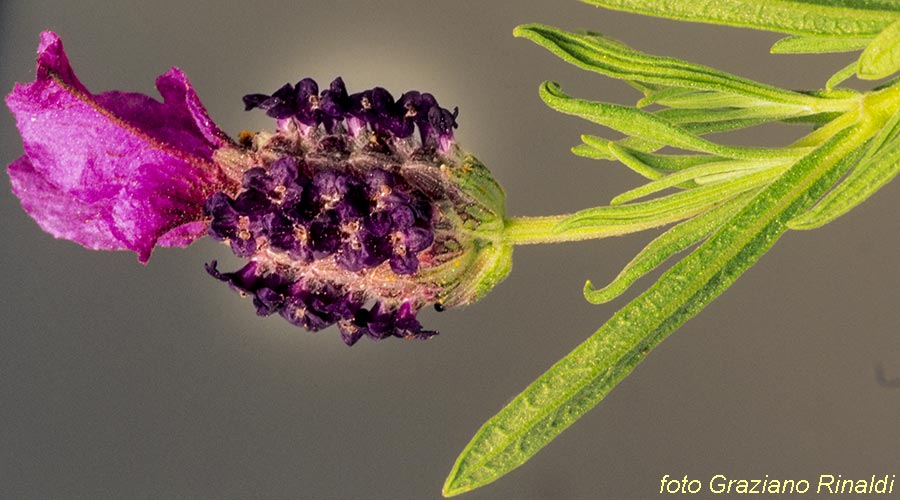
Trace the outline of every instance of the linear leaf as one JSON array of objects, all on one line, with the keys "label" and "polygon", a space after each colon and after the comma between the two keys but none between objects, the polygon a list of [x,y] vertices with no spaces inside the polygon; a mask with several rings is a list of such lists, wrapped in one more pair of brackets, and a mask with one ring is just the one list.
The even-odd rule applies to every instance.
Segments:
[{"label": "linear leaf", "polygon": [[[627,148],[618,145],[610,140],[607,149],[613,155],[615,159],[645,178],[653,180],[664,178],[665,173],[649,165],[638,158]],[[586,144],[590,144],[591,138],[588,136],[582,138]]]},{"label": "linear leaf", "polygon": [[560,235],[598,227],[609,227],[612,231],[617,226],[627,226],[642,229],[661,226],[687,218],[702,212],[726,199],[738,194],[761,186],[772,180],[772,173],[765,171],[746,175],[728,183],[704,186],[637,203],[593,208],[577,212],[558,223],[554,231]]},{"label": "linear leaf", "polygon": [[447,496],[457,495],[493,481],[522,464],[595,405],[641,361],[646,353],[682,324],[701,310],[729,286],[768,249],[786,229],[785,222],[805,208],[839,178],[848,166],[842,160],[849,151],[855,149],[869,131],[856,127],[841,132],[799,161],[783,176],[768,186],[714,235],[666,273],[648,290],[618,312],[592,336],[542,375],[480,429],[458,458],[444,486],[443,493]]},{"label": "linear leaf", "polygon": [[594,159],[617,160],[643,177],[653,180],[663,178],[668,172],[682,170],[698,165],[720,161],[724,161],[727,159],[711,155],[665,155],[642,151],[631,147],[634,141],[625,140],[619,141],[614,141],[591,135],[581,135],[583,143],[572,148],[573,153],[585,157]]},{"label": "linear leaf", "polygon": [[860,56],[857,71],[858,78],[866,80],[874,80],[884,78],[894,73],[900,69],[900,18],[878,34],[866,48]]},{"label": "linear leaf", "polygon": [[587,280],[583,292],[587,301],[594,304],[609,302],[623,293],[636,281],[666,261],[674,255],[705,239],[729,219],[753,197],[757,194],[758,189],[742,194],[724,203],[673,227],[652,241],[628,263],[613,281],[601,289],[595,289],[591,282]]},{"label": "linear leaf", "polygon": [[783,157],[782,151],[765,148],[757,148],[719,145],[692,134],[660,117],[650,113],[627,106],[572,98],[561,91],[559,84],[552,82],[546,82],[540,86],[540,96],[550,107],[564,113],[574,115],[629,135],[663,143],[682,149],[703,152],[731,158],[744,159]]},{"label": "linear leaf", "polygon": [[825,88],[831,90],[836,87],[853,76],[857,72],[858,63],[855,61],[834,73],[826,82]]},{"label": "linear leaf", "polygon": [[526,38],[544,47],[564,60],[579,67],[615,78],[633,82],[641,82],[670,87],[685,87],[696,90],[714,91],[748,97],[768,102],[777,102],[802,106],[814,106],[821,103],[823,99],[762,84],[704,66],[683,61],[675,58],[654,56],[637,51],[619,42],[598,34],[574,34],[553,27],[537,24],[531,24],[515,27],[514,36]]},{"label": "linear leaf", "polygon": [[798,3],[806,4],[823,5],[841,7],[849,7],[854,9],[891,11],[900,12],[900,0],[792,0]]},{"label": "linear leaf", "polygon": [[685,169],[668,175],[663,178],[654,180],[636,188],[626,191],[618,195],[609,202],[613,206],[627,203],[694,180],[702,177],[717,174],[732,173],[743,175],[755,171],[768,170],[774,179],[789,165],[781,165],[776,162],[772,162],[741,160],[727,160],[729,161],[713,162]]},{"label": "linear leaf", "polygon": [[834,53],[850,52],[864,49],[872,39],[872,37],[843,37],[821,36],[789,36],[776,41],[771,48],[771,53],[776,54],[811,54]]},{"label": "linear leaf", "polygon": [[594,159],[612,160],[616,158],[610,153],[608,149],[604,149],[598,148],[586,143],[582,143],[571,148],[571,152],[576,155],[587,158]]},{"label": "linear leaf", "polygon": [[692,109],[664,109],[656,112],[655,114],[675,124],[682,125],[690,123],[695,123],[752,119],[763,119],[767,121],[778,121],[800,116],[795,112],[791,112],[775,106],[765,106],[765,107],[731,108],[713,109],[712,107]]},{"label": "linear leaf", "polygon": [[[774,103],[768,100],[731,93],[716,91],[687,89],[677,88],[678,92],[661,91],[653,93],[639,102],[639,107],[645,107],[649,104],[657,104],[673,108],[688,109],[702,109],[706,110],[718,108],[748,108],[753,109],[771,107]],[[783,114],[799,115],[809,111],[799,107],[782,104],[780,108]]]},{"label": "linear leaf", "polygon": [[621,150],[624,154],[630,155],[650,168],[657,170],[672,171],[679,171],[699,165],[715,162],[724,161],[725,158],[712,155],[669,155],[640,151],[632,149],[619,143],[615,143],[609,148],[617,151]]},{"label": "linear leaf", "polygon": [[857,3],[864,6],[864,2],[819,2],[779,0],[766,0],[762,2],[755,0],[580,0],[589,4],[610,9],[678,20],[735,26],[794,34],[852,36],[875,35],[896,19],[900,10],[894,3],[878,2],[877,9],[857,8]]},{"label": "linear leaf", "polygon": [[762,118],[741,119],[718,121],[687,123],[681,127],[690,133],[701,136],[709,134],[739,130],[760,125],[764,123],[768,123],[770,120]]}]

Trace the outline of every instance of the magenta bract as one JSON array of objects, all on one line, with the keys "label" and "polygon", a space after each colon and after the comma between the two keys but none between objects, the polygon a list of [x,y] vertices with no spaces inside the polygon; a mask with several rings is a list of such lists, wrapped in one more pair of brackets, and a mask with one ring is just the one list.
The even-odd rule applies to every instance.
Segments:
[{"label": "magenta bract", "polygon": [[233,143],[210,119],[185,75],[175,67],[156,79],[163,103],[143,94],[112,91],[93,95],[79,82],[69,64],[62,43],[55,33],[43,32],[39,48],[35,82],[17,85],[5,101],[15,115],[26,153],[8,167],[13,189],[25,209],[46,232],[93,249],[136,251],[141,262],[147,261],[155,245],[184,246],[205,234],[203,203],[213,192],[231,190],[235,184],[212,159],[216,151]]}]

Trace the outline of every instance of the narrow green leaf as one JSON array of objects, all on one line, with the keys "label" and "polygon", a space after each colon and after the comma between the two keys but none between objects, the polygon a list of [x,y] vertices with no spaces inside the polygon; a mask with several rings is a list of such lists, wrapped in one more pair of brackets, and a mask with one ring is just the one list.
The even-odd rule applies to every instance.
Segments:
[{"label": "narrow green leaf", "polygon": [[538,24],[530,24],[516,27],[513,35],[528,39],[543,47],[573,65],[618,79],[661,86],[656,92],[668,92],[664,88],[681,87],[743,96],[747,102],[772,102],[804,107],[828,106],[827,99],[782,89],[739,77],[704,66],[669,57],[654,56],[634,50],[622,43],[598,34],[575,34],[552,27]]},{"label": "narrow green leaf", "polygon": [[846,66],[831,76],[826,82],[826,89],[830,90],[836,87],[854,75],[856,72],[858,64],[856,61]]},{"label": "narrow green leaf", "polygon": [[458,458],[444,485],[444,496],[453,496],[492,482],[523,463],[596,404],[640,362],[646,353],[682,324],[701,310],[729,286],[770,247],[786,229],[786,221],[803,210],[839,178],[848,166],[842,160],[848,151],[856,148],[871,131],[855,127],[839,133],[797,163],[783,176],[767,187],[702,245],[667,272],[648,290],[618,312],[591,337],[542,375],[480,429]]},{"label": "narrow green leaf", "polygon": [[[727,183],[699,187],[638,203],[597,207],[577,212],[559,222],[554,231],[561,235],[583,231],[595,231],[596,227],[609,228],[609,232],[616,231],[617,226],[627,226],[632,231],[657,227],[682,220],[702,212],[738,194],[764,185],[772,180],[772,172],[764,171],[746,175]],[[625,233],[617,231],[616,235]]]},{"label": "narrow green leaf", "polygon": [[[643,105],[652,103],[679,109],[696,109],[709,110],[717,108],[748,108],[753,109],[769,107],[779,103],[755,97],[717,91],[679,89],[680,92],[669,92],[663,91],[652,94],[639,102]],[[784,114],[798,115],[803,114],[805,110],[794,105],[780,104]]]},{"label": "narrow green leaf", "polygon": [[838,117],[842,113],[822,113],[792,118],[787,118],[783,120],[784,123],[793,124],[810,124],[816,126],[820,126],[828,123]]},{"label": "narrow green leaf", "polygon": [[789,110],[780,109],[771,105],[741,109],[663,109],[654,114],[696,135],[728,131],[741,129],[775,121],[786,121],[804,117]]},{"label": "narrow green leaf", "polygon": [[681,125],[683,129],[693,134],[700,136],[714,133],[718,133],[744,129],[772,121],[764,118],[750,118],[748,119],[742,119],[702,122],[688,123]]},{"label": "narrow green leaf", "polygon": [[588,144],[582,143],[571,148],[571,152],[578,156],[593,159],[612,160],[616,158],[606,149],[597,148]]},{"label": "narrow green leaf", "polygon": [[832,2],[775,0],[717,0],[713,2],[690,0],[581,0],[591,5],[651,16],[686,21],[735,26],[794,34],[852,36],[875,35],[899,17],[894,3],[878,2],[877,7],[883,10],[865,8],[866,3],[853,1]]},{"label": "narrow green leaf", "polygon": [[[695,91],[691,89],[682,87],[663,87],[657,90],[645,91],[645,97],[639,100],[635,105],[638,108],[643,108],[656,103],[660,100],[670,98],[681,95],[695,93]],[[699,106],[703,108],[707,106]]]},{"label": "narrow green leaf", "polygon": [[591,282],[587,280],[583,292],[587,301],[594,304],[609,302],[623,293],[636,281],[662,264],[674,255],[705,239],[729,219],[753,197],[758,193],[758,189],[740,195],[724,203],[673,227],[652,241],[628,263],[613,281],[603,288],[595,289]]},{"label": "narrow green leaf", "polygon": [[872,39],[872,37],[842,37],[820,36],[790,36],[778,40],[771,48],[771,53],[776,54],[813,54],[849,52],[864,49]]},{"label": "narrow green leaf", "polygon": [[[641,151],[632,149],[620,143],[614,143],[615,150],[620,150],[624,153],[634,157],[636,161],[640,161],[652,169],[666,171],[679,171],[699,165],[727,160],[725,158],[712,155],[668,155]],[[613,149],[612,145],[609,149]]]},{"label": "narrow green leaf", "polygon": [[583,144],[576,148],[584,152],[583,156],[600,159],[617,160],[643,177],[653,180],[662,178],[669,172],[683,170],[698,165],[715,162],[726,161],[727,159],[711,155],[665,155],[642,151],[629,147],[629,140],[614,141],[591,135],[582,135]]},{"label": "narrow green leaf", "polygon": [[[665,173],[649,165],[633,155],[629,149],[618,145],[610,141],[607,149],[614,157],[617,160],[640,175],[648,179],[654,180],[663,178]],[[592,139],[591,136],[583,136],[582,139],[588,145]]]},{"label": "narrow green leaf", "polygon": [[845,8],[847,7],[855,9],[868,10],[876,10],[900,12],[900,0],[792,0],[797,3],[808,4],[832,6]]},{"label": "narrow green leaf", "polygon": [[895,113],[872,141],[863,157],[846,178],[809,210],[789,221],[788,227],[792,229],[805,230],[818,228],[842,216],[871,196],[900,173],[900,113]]},{"label": "narrow green leaf", "polygon": [[895,21],[873,39],[860,56],[857,71],[858,78],[866,80],[874,80],[884,78],[900,70],[900,18]]},{"label": "narrow green leaf", "polygon": [[650,113],[627,106],[572,98],[561,91],[559,84],[552,82],[546,82],[540,86],[540,96],[550,107],[564,113],[574,115],[629,135],[663,143],[682,149],[703,152],[736,159],[779,158],[785,156],[783,151],[770,149],[719,145],[692,134],[660,117]]},{"label": "narrow green leaf", "polygon": [[747,174],[747,171],[743,170],[736,170],[734,171],[727,171],[699,176],[692,180],[694,186],[706,186],[724,182],[728,182]]},{"label": "narrow green leaf", "polygon": [[688,182],[702,177],[716,174],[733,173],[737,175],[746,175],[747,173],[765,170],[769,171],[773,179],[782,173],[789,165],[776,162],[741,160],[729,160],[718,162],[713,162],[693,167],[676,172],[633,189],[629,190],[618,195],[609,202],[614,206],[633,201]]}]

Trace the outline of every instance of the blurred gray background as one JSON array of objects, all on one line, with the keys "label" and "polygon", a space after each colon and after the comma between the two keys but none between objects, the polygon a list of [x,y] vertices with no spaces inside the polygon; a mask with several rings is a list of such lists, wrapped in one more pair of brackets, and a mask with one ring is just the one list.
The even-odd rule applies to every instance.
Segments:
[{"label": "blurred gray background", "polygon": [[[22,210],[3,175],[0,183],[0,499],[435,499],[456,456],[481,424],[550,365],[581,342],[657,275],[641,281],[628,296],[601,307],[587,304],[580,294],[585,279],[607,282],[656,232],[595,242],[516,249],[514,272],[483,301],[464,309],[421,315],[442,334],[431,342],[365,341],[347,349],[333,330],[309,335],[276,318],[257,319],[250,304],[204,273],[203,263],[215,258],[234,264],[225,247],[203,240],[188,249],[158,250],[146,268],[130,253],[97,253],[43,234]],[[274,126],[262,113],[243,113],[240,96],[311,76],[324,83],[341,74],[352,91],[381,84],[397,94],[407,89],[431,90],[445,107],[460,106],[458,140],[490,166],[508,192],[511,215],[550,215],[598,205],[642,180],[620,165],[577,158],[568,151],[582,133],[600,131],[591,124],[552,112],[536,96],[539,82],[552,78],[576,96],[633,103],[638,94],[622,83],[577,70],[510,32],[519,23],[536,22],[602,31],[649,52],[681,57],[791,88],[817,87],[849,57],[770,56],[767,49],[778,35],[679,23],[603,11],[572,1],[337,1],[1,0],[0,17],[0,90],[32,79],[39,31],[57,30],[80,79],[94,92],[115,89],[155,94],[153,79],[174,64],[187,72],[213,118],[230,134]],[[788,234],[725,294],[656,349],[604,402],[523,467],[465,499],[566,499],[643,498],[658,494],[662,474],[707,480],[716,473],[735,478],[771,477],[815,480],[822,472],[859,478],[900,472],[899,389],[878,384],[876,366],[889,378],[900,378],[900,183],[895,182],[850,214],[816,232]],[[0,120],[0,163],[7,164],[23,153],[11,114],[5,109]],[[776,127],[727,138],[744,144],[786,144],[798,130]]]}]

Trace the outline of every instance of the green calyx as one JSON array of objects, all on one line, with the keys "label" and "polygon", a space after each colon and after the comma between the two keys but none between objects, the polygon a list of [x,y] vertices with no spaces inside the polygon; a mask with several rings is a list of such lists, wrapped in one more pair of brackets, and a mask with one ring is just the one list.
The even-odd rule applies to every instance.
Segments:
[{"label": "green calyx", "polygon": [[436,244],[440,249],[438,262],[420,271],[420,279],[437,285],[441,292],[437,300],[442,306],[451,307],[472,303],[483,297],[509,274],[512,264],[512,245],[502,239],[505,217],[505,193],[487,168],[475,156],[458,154],[454,160],[439,165],[440,182],[431,184],[442,187],[443,193],[437,206],[441,219],[436,229]]}]

